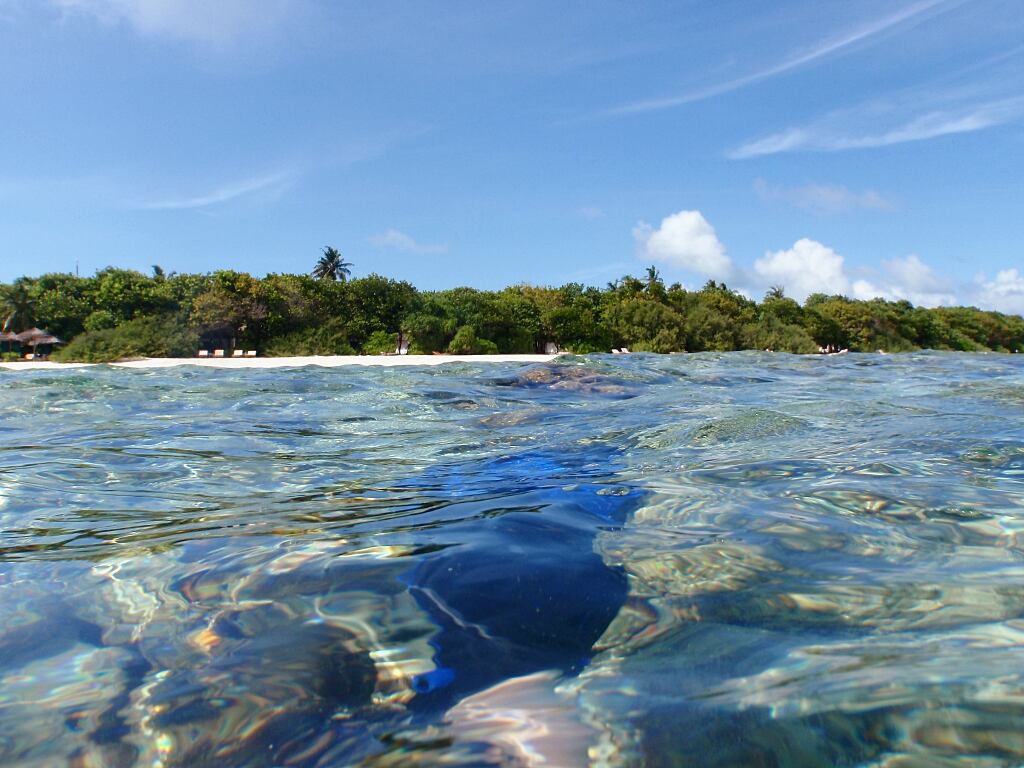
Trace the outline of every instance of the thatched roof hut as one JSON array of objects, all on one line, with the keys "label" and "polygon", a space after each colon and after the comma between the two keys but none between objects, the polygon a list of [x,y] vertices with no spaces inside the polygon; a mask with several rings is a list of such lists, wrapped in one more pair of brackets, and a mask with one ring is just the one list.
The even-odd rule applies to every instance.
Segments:
[{"label": "thatched roof hut", "polygon": [[14,335],[14,340],[34,348],[40,345],[47,345],[64,344],[62,340],[46,331],[37,327],[35,327]]}]

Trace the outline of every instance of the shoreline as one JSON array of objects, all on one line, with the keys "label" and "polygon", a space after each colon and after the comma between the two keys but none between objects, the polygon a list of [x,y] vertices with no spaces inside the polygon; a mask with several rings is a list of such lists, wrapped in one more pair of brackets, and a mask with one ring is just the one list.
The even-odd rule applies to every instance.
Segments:
[{"label": "shoreline", "polygon": [[558,358],[561,354],[499,354],[495,355],[367,355],[327,356],[188,358],[154,358],[108,363],[88,363],[41,361],[0,362],[0,368],[8,370],[50,370],[80,368],[101,365],[123,368],[156,369],[191,365],[208,368],[242,369],[246,368],[265,369],[314,366],[327,367],[360,366],[398,367],[403,366],[435,366],[447,363],[546,363]]}]

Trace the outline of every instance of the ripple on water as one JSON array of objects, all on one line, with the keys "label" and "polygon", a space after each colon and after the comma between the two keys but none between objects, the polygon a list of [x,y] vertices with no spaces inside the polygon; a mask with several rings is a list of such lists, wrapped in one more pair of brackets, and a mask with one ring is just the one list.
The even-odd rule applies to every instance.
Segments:
[{"label": "ripple on water", "polygon": [[831,358],[719,353],[569,357],[539,366],[461,364],[420,369],[130,370],[108,368],[0,373],[0,760],[4,765],[255,766],[547,764],[596,765],[1008,766],[1023,763],[1024,646],[1024,412],[1011,407],[1024,391],[1024,366],[1016,356],[920,354]]}]

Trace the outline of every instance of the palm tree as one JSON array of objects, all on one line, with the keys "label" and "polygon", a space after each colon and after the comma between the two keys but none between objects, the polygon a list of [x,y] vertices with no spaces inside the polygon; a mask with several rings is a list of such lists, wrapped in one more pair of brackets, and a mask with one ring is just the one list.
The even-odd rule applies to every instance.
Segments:
[{"label": "palm tree", "polygon": [[771,285],[765,297],[767,299],[780,299],[785,298],[784,287],[781,285]]},{"label": "palm tree", "polygon": [[653,265],[646,269],[646,289],[648,293],[654,292],[659,285],[663,282],[660,274],[657,268]]},{"label": "palm tree", "polygon": [[7,331],[13,328],[22,329],[30,327],[34,323],[35,301],[30,292],[28,286],[21,282],[17,282],[12,285],[2,287],[0,294],[0,318],[3,322],[0,330]]},{"label": "palm tree", "polygon": [[339,251],[333,247],[325,246],[323,250],[323,254],[317,262],[311,274],[315,278],[343,282],[350,276],[352,263],[346,262]]}]

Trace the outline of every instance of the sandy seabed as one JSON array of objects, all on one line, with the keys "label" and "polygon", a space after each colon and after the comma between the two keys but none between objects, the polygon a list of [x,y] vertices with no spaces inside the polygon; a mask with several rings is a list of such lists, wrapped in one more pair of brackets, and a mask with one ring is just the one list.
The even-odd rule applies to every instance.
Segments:
[{"label": "sandy seabed", "polygon": [[[329,356],[188,358],[152,358],[112,363],[113,367],[134,368],[162,368],[189,365],[214,368],[286,368],[308,366],[335,367],[352,365],[371,366],[409,366],[426,365],[433,366],[449,363],[541,363],[553,360],[560,355],[520,354],[499,355],[385,355]],[[21,361],[0,364],[0,368],[15,370],[66,369],[93,365],[84,363],[60,363],[48,361]]]}]

